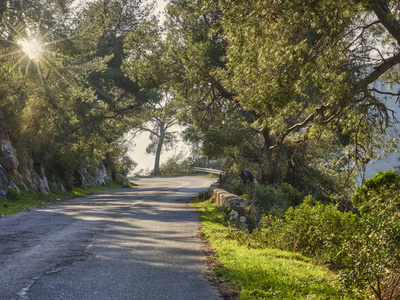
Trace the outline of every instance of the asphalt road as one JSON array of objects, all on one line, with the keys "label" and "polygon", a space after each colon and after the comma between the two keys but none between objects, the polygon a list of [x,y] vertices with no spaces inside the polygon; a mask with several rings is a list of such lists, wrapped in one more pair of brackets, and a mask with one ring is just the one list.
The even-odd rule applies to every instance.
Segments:
[{"label": "asphalt road", "polygon": [[179,177],[155,178],[134,179],[140,185],[133,189],[120,189],[103,192],[87,197],[68,200],[53,206],[0,219],[0,299],[36,299],[40,300],[71,299],[77,300],[94,299],[183,299],[187,300],[214,299],[221,299],[218,293],[204,277],[205,269],[204,255],[201,249],[201,242],[198,237],[199,215],[188,206],[189,198],[206,189],[213,183],[212,179],[203,177]]}]

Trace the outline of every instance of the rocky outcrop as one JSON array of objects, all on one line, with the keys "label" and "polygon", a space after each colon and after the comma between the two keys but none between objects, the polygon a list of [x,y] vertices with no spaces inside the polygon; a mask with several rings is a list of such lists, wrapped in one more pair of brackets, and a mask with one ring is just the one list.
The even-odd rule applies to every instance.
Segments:
[{"label": "rocky outcrop", "polygon": [[84,168],[81,170],[75,170],[74,173],[74,184],[79,187],[84,188],[93,187],[91,186],[98,185],[106,185],[106,183],[111,181],[110,176],[109,176],[106,168],[102,162],[101,162],[99,166],[100,167],[90,168]]},{"label": "rocky outcrop", "polygon": [[1,198],[5,199],[7,195],[8,189],[8,183],[6,170],[4,169],[2,165],[0,165],[0,198]]},{"label": "rocky outcrop", "polygon": [[50,191],[49,185],[46,176],[45,171],[42,165],[37,172],[34,167],[34,163],[33,159],[27,155],[23,155],[18,168],[20,176],[22,176],[22,180],[21,184],[25,185],[36,191],[43,193],[49,193]]},{"label": "rocky outcrop", "polygon": [[[70,182],[64,181],[61,175],[50,174],[49,181],[44,166],[34,162],[29,152],[19,153],[13,145],[11,141],[5,133],[0,131],[0,197],[6,199],[9,188],[20,192],[19,187],[25,189],[31,189],[43,193],[48,193],[52,190],[57,190],[66,191],[65,184],[70,184]],[[111,174],[113,174],[111,170],[108,170],[104,163],[100,162],[98,167],[83,168],[73,172],[74,181],[74,185],[79,187],[86,188],[96,185],[106,185],[106,183],[112,181]],[[118,174],[115,176],[121,183],[126,183],[128,179]],[[126,184],[129,186],[129,182]]]},{"label": "rocky outcrop", "polygon": [[5,169],[8,174],[13,174],[18,171],[17,170],[19,163],[17,158],[16,151],[11,142],[7,137],[0,135],[0,163],[4,169]]},{"label": "rocky outcrop", "polygon": [[88,168],[89,173],[93,176],[94,183],[97,185],[104,185],[111,180],[109,176],[106,168],[104,164],[101,162],[98,168]]}]

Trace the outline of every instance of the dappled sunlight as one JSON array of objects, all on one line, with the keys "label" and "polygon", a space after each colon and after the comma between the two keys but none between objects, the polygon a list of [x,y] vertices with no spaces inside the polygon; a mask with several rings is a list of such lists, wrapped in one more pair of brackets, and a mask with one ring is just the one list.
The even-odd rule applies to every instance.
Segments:
[{"label": "dappled sunlight", "polygon": [[[10,246],[12,242],[25,245],[20,254],[21,260],[28,265],[28,261],[33,259],[37,262],[43,263],[49,260],[51,265],[44,268],[50,272],[38,277],[28,289],[30,295],[46,293],[46,299],[56,298],[61,291],[80,290],[84,296],[101,291],[103,299],[113,299],[118,292],[123,291],[140,299],[149,299],[149,289],[156,295],[163,295],[172,291],[175,299],[213,299],[213,291],[204,277],[204,256],[198,236],[199,214],[192,210],[187,203],[175,202],[178,194],[171,189],[168,195],[142,195],[139,187],[134,189],[127,189],[103,192],[88,197],[71,199],[46,208],[38,209],[30,214],[29,221],[33,229],[29,231],[21,227],[20,231],[14,234],[16,226],[9,220],[1,220],[0,240],[8,243],[0,247],[0,259],[7,260],[14,255]],[[34,277],[36,265],[31,268],[26,268],[18,273],[30,278]],[[17,223],[25,218],[21,216]],[[10,236],[7,231],[14,232]]]},{"label": "dappled sunlight", "polygon": [[43,44],[40,40],[34,37],[29,37],[16,41],[19,46],[21,50],[29,59],[34,60],[38,59],[42,53],[44,45]]}]

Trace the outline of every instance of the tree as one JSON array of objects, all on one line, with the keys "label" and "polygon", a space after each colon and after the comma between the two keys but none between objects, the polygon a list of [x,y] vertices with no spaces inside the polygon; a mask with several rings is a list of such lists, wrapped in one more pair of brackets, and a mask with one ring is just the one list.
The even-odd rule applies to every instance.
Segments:
[{"label": "tree", "polygon": [[165,90],[164,92],[164,97],[155,102],[151,106],[151,110],[145,111],[143,117],[144,121],[143,125],[138,127],[136,133],[143,132],[149,132],[151,142],[146,149],[147,153],[155,154],[155,160],[153,172],[154,175],[160,175],[160,162],[161,154],[163,149],[169,149],[176,141],[176,131],[170,131],[170,129],[178,123],[174,117],[174,110],[173,95]]},{"label": "tree", "polygon": [[236,91],[236,99],[248,110],[255,110],[259,115],[263,115],[261,128],[268,129],[272,140],[269,150],[273,150],[287,140],[298,141],[301,145],[306,139],[318,138],[328,130],[332,130],[347,138],[346,144],[352,144],[350,156],[356,161],[364,163],[373,156],[373,149],[389,124],[391,111],[387,108],[379,95],[393,96],[398,97],[397,93],[390,93],[377,89],[377,79],[388,84],[395,82],[399,62],[398,45],[399,40],[398,5],[395,1],[341,1],[333,3],[326,1],[292,1],[288,2],[274,1],[236,1],[236,5],[232,7],[232,1],[221,1],[221,7],[224,12],[221,21],[229,45],[227,49],[227,68],[220,73],[221,80]]},{"label": "tree", "polygon": [[[143,49],[130,63],[140,70],[140,81],[149,84],[155,83],[155,68],[148,72],[144,66],[154,65],[171,75],[163,78],[163,82],[173,88],[178,98],[194,111],[194,118],[218,112],[218,107],[225,101],[233,103],[240,113],[244,112],[248,126],[258,134],[262,141],[259,158],[262,182],[269,183],[277,182],[284,177],[284,165],[290,163],[292,158],[300,153],[300,147],[312,149],[326,139],[337,145],[331,151],[341,151],[345,146],[347,167],[343,165],[338,168],[342,171],[361,166],[374,156],[374,148],[386,146],[383,133],[390,124],[392,114],[379,95],[398,97],[399,94],[377,89],[377,79],[389,84],[397,81],[398,52],[397,1],[340,1],[335,3],[328,1],[198,1],[174,0],[167,7],[166,40],[152,36],[149,43],[142,43]],[[374,43],[374,39],[379,41],[379,49]],[[157,31],[148,29],[149,34]]]},{"label": "tree", "polygon": [[[36,166],[44,166],[48,175],[69,182],[73,170],[96,164],[110,156],[118,163],[124,151],[121,139],[128,129],[137,125],[127,113],[135,114],[151,96],[140,91],[135,83],[129,82],[131,89],[125,89],[120,85],[125,81],[119,78],[112,80],[100,77],[117,64],[114,53],[124,53],[121,48],[111,51],[98,52],[99,49],[110,48],[116,41],[108,36],[123,38],[125,34],[148,16],[148,8],[139,8],[140,1],[125,3],[114,1],[102,1],[91,3],[76,11],[71,5],[72,1],[9,1],[0,8],[1,28],[2,34],[0,38],[0,63],[2,67],[0,89],[0,134],[7,134],[13,142],[21,158],[32,157]],[[102,3],[105,13],[97,13]],[[128,19],[135,20],[128,29]],[[37,48],[33,46],[26,41],[35,41]],[[35,58],[29,54],[33,51],[37,52]],[[98,80],[94,83],[94,73]],[[26,50],[24,45],[28,45],[30,49]]]}]

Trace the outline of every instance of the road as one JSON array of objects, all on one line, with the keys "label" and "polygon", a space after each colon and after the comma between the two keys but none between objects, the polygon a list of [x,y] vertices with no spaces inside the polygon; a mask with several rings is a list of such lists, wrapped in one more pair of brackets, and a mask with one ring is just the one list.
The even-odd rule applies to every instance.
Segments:
[{"label": "road", "polygon": [[221,299],[218,293],[204,277],[205,269],[205,259],[201,247],[201,241],[198,237],[199,215],[188,206],[189,198],[209,187],[214,181],[210,178],[190,176],[188,177],[161,177],[134,179],[139,186],[132,189],[127,188],[101,192],[87,197],[68,200],[49,207],[0,219],[0,300],[29,299],[33,300],[78,299],[171,299],[178,300]]}]

